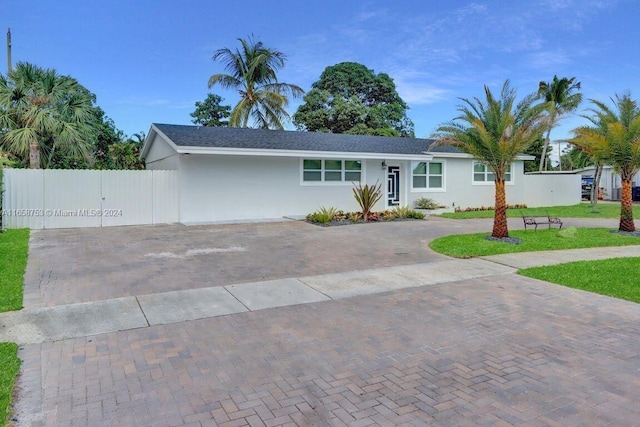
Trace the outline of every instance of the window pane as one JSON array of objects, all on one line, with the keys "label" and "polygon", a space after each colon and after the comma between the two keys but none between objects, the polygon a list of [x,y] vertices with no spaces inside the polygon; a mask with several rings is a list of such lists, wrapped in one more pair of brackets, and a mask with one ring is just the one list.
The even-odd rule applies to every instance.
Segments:
[{"label": "window pane", "polygon": [[361,177],[361,172],[357,171],[359,172],[345,172],[345,181],[360,181]]},{"label": "window pane", "polygon": [[425,162],[421,162],[417,164],[413,171],[413,173],[418,175],[422,175],[426,174],[426,164]]},{"label": "window pane", "polygon": [[485,174],[483,173],[474,173],[474,181],[477,182],[484,182],[485,180]]},{"label": "window pane", "polygon": [[441,175],[442,173],[442,163],[430,163],[429,166],[429,174],[434,175]]},{"label": "window pane", "polygon": [[430,176],[429,179],[429,188],[442,188],[442,177],[440,176]]},{"label": "window pane", "polygon": [[317,160],[305,159],[303,162],[303,169],[308,170],[320,170],[321,168],[321,160]]},{"label": "window pane", "polygon": [[352,161],[348,160],[346,161],[345,162],[345,169],[347,170],[360,171],[361,169],[361,162],[359,161]]},{"label": "window pane", "polygon": [[426,176],[414,176],[413,179],[413,188],[426,188]]},{"label": "window pane", "polygon": [[510,172],[506,172],[505,175],[505,181],[511,181],[511,174]]},{"label": "window pane", "polygon": [[488,172],[487,175],[487,179],[486,177],[487,182],[491,182],[495,181],[495,176],[492,172]]},{"label": "window pane", "polygon": [[481,163],[474,163],[474,172],[480,173],[485,171],[485,166]]},{"label": "window pane", "polygon": [[342,168],[342,161],[340,160],[325,160],[325,169],[328,170],[341,170]]},{"label": "window pane", "polygon": [[342,179],[342,173],[338,171],[339,172],[332,172],[326,171],[325,174],[325,181],[341,181]]},{"label": "window pane", "polygon": [[303,180],[306,181],[321,181],[321,172],[317,171],[304,171],[303,174]]}]

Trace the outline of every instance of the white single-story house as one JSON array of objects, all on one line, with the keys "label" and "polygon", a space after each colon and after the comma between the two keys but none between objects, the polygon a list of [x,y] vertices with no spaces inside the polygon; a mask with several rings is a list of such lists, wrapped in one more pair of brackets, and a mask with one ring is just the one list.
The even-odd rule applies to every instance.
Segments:
[{"label": "white single-story house", "polygon": [[[178,170],[179,179],[179,219],[183,224],[305,216],[323,206],[352,211],[359,209],[352,192],[355,183],[383,185],[384,196],[375,209],[382,210],[395,206],[412,205],[416,199],[425,197],[447,206],[471,207],[494,206],[494,177],[483,164],[451,147],[439,146],[430,151],[433,141],[428,139],[334,134],[326,133],[161,124],[152,124],[141,153],[148,169]],[[570,205],[580,202],[580,176],[525,175],[523,162],[532,158],[522,155],[512,165],[507,177],[507,203],[534,206]]]}]

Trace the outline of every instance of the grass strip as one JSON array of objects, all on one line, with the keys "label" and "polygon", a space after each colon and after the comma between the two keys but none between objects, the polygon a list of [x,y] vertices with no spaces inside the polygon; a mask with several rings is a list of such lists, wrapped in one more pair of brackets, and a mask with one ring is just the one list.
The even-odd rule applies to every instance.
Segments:
[{"label": "grass strip", "polygon": [[518,274],[573,288],[630,301],[640,304],[640,275],[633,273],[640,269],[640,257],[629,257],[592,261],[580,261],[551,266],[537,267],[520,270]]},{"label": "grass strip", "polygon": [[0,426],[4,426],[6,423],[10,413],[10,406],[15,380],[19,370],[20,365],[20,361],[17,355],[18,346],[13,343],[0,343]]},{"label": "grass strip", "polygon": [[[0,234],[0,312],[21,310],[23,301],[23,280],[26,267],[28,252],[29,230],[24,228],[17,230],[6,230]],[[9,416],[11,399],[16,377],[19,371],[20,361],[17,355],[18,346],[13,343],[0,343],[0,426],[4,426]]]},{"label": "grass strip", "polygon": [[491,233],[480,233],[460,235],[452,235],[435,239],[429,244],[430,248],[439,253],[458,258],[466,258],[510,253],[600,247],[636,245],[640,245],[640,237],[625,235],[613,232],[608,228],[579,228],[574,238],[560,237],[557,229],[547,230],[520,230],[510,231],[509,236],[521,239],[521,244],[510,244],[485,239]]},{"label": "grass strip", "polygon": [[29,233],[29,229],[19,229],[15,230],[6,230],[0,234],[0,312],[19,310],[22,308],[23,298],[23,278],[26,268],[28,249]]},{"label": "grass strip", "polygon": [[[588,203],[581,203],[576,205],[566,206],[542,207],[519,209],[507,209],[507,217],[520,217],[521,215],[537,217],[554,216],[562,218],[594,218],[615,219],[620,217],[620,203],[600,203],[593,207]],[[461,212],[447,213],[442,213],[441,216],[446,218],[457,219],[489,218],[493,218],[494,210],[484,210],[482,211]],[[640,219],[640,209],[634,209],[634,218]]]}]

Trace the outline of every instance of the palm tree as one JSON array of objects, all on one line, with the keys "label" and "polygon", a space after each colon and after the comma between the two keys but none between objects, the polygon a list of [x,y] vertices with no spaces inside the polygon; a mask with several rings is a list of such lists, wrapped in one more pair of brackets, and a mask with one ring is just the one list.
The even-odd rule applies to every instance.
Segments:
[{"label": "palm tree", "polygon": [[461,98],[462,104],[457,109],[461,114],[452,121],[438,127],[435,135],[436,141],[432,147],[442,144],[452,145],[471,155],[477,160],[485,164],[494,175],[495,183],[495,207],[492,237],[501,239],[509,237],[506,212],[505,174],[516,158],[541,136],[547,125],[545,103],[535,104],[537,94],[530,94],[516,104],[516,91],[510,87],[508,79],[502,87],[500,98],[496,99],[487,86],[484,87],[486,100]]},{"label": "palm tree", "polygon": [[14,69],[5,76],[0,75],[0,129],[6,130],[0,143],[5,150],[25,160],[28,155],[30,168],[38,168],[42,166],[41,155],[42,151],[48,151],[50,159],[55,150],[61,150],[73,157],[90,157],[93,133],[92,100],[87,91],[74,78],[58,75],[54,69],[44,69],[28,63],[18,63]]},{"label": "palm tree", "polygon": [[565,114],[575,111],[582,101],[582,93],[574,93],[574,91],[580,90],[581,86],[580,82],[575,82],[575,77],[569,78],[564,77],[560,79],[555,74],[551,82],[541,81],[539,84],[538,95],[548,103],[549,112],[548,127],[540,161],[540,171],[546,170],[547,166],[547,151],[550,141],[550,134],[552,129],[557,123],[560,117]]},{"label": "palm tree", "polygon": [[573,130],[574,137],[570,142],[600,159],[605,163],[613,165],[616,171],[620,176],[622,184],[621,207],[619,230],[629,232],[635,231],[633,216],[632,178],[640,169],[640,109],[636,101],[632,99],[628,92],[621,96],[617,95],[611,99],[614,105],[614,109],[599,101],[589,100],[595,106],[589,110],[592,114],[586,117],[593,125],[580,127]]},{"label": "palm tree", "polygon": [[229,121],[229,127],[248,127],[250,116],[255,126],[266,129],[270,128],[283,129],[283,121],[291,119],[285,109],[288,105],[289,100],[288,96],[301,97],[305,92],[297,85],[278,82],[276,72],[284,66],[286,57],[283,53],[266,47],[261,41],[255,42],[251,37],[247,40],[239,38],[241,49],[233,51],[227,48],[220,49],[215,52],[212,59],[222,61],[229,74],[215,74],[210,77],[208,84],[210,88],[217,84],[226,89],[237,89],[241,98],[232,111]]}]

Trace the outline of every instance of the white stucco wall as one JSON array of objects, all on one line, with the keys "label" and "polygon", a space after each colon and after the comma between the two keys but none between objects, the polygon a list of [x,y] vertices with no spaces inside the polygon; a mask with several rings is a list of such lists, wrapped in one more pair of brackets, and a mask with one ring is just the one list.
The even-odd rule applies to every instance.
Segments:
[{"label": "white stucco wall", "polygon": [[[323,206],[350,211],[360,210],[353,196],[351,183],[323,184],[301,183],[301,162],[299,158],[290,157],[222,156],[193,154],[179,156],[180,180],[180,218],[183,223],[194,223],[275,218],[286,216],[304,216]],[[401,166],[401,205],[412,205],[413,201],[421,197],[427,197],[447,206],[474,207],[494,205],[494,183],[473,184],[472,165],[470,159],[443,159],[445,174],[445,189],[426,191],[411,190],[411,161],[386,161],[388,166]],[[526,204],[531,207],[538,206],[567,205],[580,203],[580,175],[524,175],[522,162],[516,162],[513,173],[513,184],[507,184],[507,203],[512,204]],[[381,160],[367,160],[362,162],[364,182],[371,184],[379,181],[386,190],[386,171],[381,168]],[[376,206],[376,210],[385,210],[386,201],[384,197]]]},{"label": "white stucco wall", "polygon": [[174,170],[178,169],[178,161],[179,155],[172,147],[167,144],[161,136],[155,134],[154,139],[151,143],[149,151],[146,154],[145,161],[146,169],[165,170]]},{"label": "white stucco wall", "polygon": [[532,174],[522,176],[521,184],[516,186],[512,191],[507,193],[507,202],[510,204],[525,204],[530,207],[549,206],[564,206],[577,204],[581,202],[581,176],[569,174],[559,175],[544,175]]},{"label": "white stucco wall", "polygon": [[[432,190],[411,189],[411,177],[407,176],[406,182],[410,189],[409,193],[408,204],[412,205],[415,200],[424,197],[432,199],[437,202],[448,207],[458,206],[462,208],[470,207],[493,206],[495,202],[495,187],[493,183],[473,183],[473,176],[472,161],[467,158],[434,158],[434,161],[443,161],[445,176],[445,188]],[[581,200],[580,185],[580,177],[573,175],[525,175],[523,161],[516,161],[512,169],[512,182],[506,184],[506,195],[508,204],[525,204],[529,207],[578,204]]]},{"label": "white stucco wall", "polygon": [[[181,222],[186,223],[255,219],[279,218],[292,215],[296,216],[307,215],[322,206],[333,207],[347,211],[357,211],[358,207],[353,196],[351,183],[342,183],[331,185],[309,185],[301,183],[301,164],[299,158],[289,157],[221,156],[205,155],[181,155],[179,159],[180,172]],[[383,171],[379,161],[364,162],[363,172],[366,182],[382,181]],[[377,208],[382,210],[382,201]]]}]

